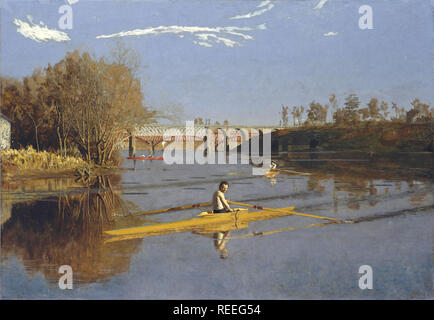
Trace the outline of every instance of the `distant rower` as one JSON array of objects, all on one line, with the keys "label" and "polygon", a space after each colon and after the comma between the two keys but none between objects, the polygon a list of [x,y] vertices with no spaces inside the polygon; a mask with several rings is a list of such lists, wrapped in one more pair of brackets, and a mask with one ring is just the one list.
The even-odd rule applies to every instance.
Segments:
[{"label": "distant rower", "polygon": [[213,213],[218,213],[231,212],[233,211],[226,200],[224,194],[228,189],[229,185],[227,181],[222,181],[219,186],[219,190],[216,191],[213,195]]}]

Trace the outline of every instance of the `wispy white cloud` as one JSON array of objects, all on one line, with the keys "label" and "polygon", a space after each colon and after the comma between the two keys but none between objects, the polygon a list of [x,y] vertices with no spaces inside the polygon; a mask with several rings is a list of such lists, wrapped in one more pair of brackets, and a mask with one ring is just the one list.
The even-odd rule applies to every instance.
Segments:
[{"label": "wispy white cloud", "polygon": [[253,28],[251,27],[238,27],[234,26],[220,27],[209,27],[187,26],[161,26],[142,29],[138,29],[105,35],[100,35],[95,38],[99,39],[114,38],[118,37],[135,36],[145,36],[167,34],[176,34],[179,38],[184,37],[185,34],[190,34],[195,37],[198,41],[194,40],[193,43],[206,47],[211,47],[213,43],[222,43],[228,47],[240,46],[239,37],[243,40],[253,40],[254,38],[246,32],[257,30],[265,30],[266,26],[264,23]]},{"label": "wispy white cloud", "polygon": [[229,18],[233,20],[236,19],[247,19],[262,15],[263,14],[266,12],[271,10],[274,6],[275,5],[270,2],[272,1],[262,1],[257,7],[257,8],[261,8],[265,6],[267,6],[267,7],[247,13],[247,14],[239,15]]},{"label": "wispy white cloud", "polygon": [[319,9],[323,8],[323,7],[328,0],[320,0],[319,3],[312,9]]},{"label": "wispy white cloud", "polygon": [[203,33],[201,33],[196,35],[196,36],[200,41],[201,39],[201,43],[208,43],[214,41],[217,43],[219,43],[221,42],[228,47],[234,47],[235,45],[239,45],[239,43],[230,39],[222,37],[217,36],[216,34],[212,34],[208,33],[209,34]]},{"label": "wispy white cloud", "polygon": [[75,4],[76,3],[80,1],[78,0],[67,0],[67,2],[71,5]]},{"label": "wispy white cloud", "polygon": [[257,7],[260,8],[265,6],[269,4],[270,3],[272,2],[269,0],[264,0],[266,1],[262,1]]},{"label": "wispy white cloud", "polygon": [[32,16],[28,15],[27,17],[30,22],[26,22],[19,19],[14,19],[13,23],[18,26],[17,32],[21,34],[25,37],[38,42],[42,42],[42,41],[46,42],[51,40],[59,42],[71,40],[68,35],[64,32],[54,29],[50,29],[44,25],[41,20],[40,25],[34,24]]},{"label": "wispy white cloud", "polygon": [[30,23],[33,23],[33,16],[29,14],[27,14],[26,17]]},{"label": "wispy white cloud", "polygon": [[212,47],[212,45],[207,42],[197,41],[193,41],[194,43],[204,47]]},{"label": "wispy white cloud", "polygon": [[322,35],[326,36],[334,36],[338,35],[338,32],[329,32]]}]

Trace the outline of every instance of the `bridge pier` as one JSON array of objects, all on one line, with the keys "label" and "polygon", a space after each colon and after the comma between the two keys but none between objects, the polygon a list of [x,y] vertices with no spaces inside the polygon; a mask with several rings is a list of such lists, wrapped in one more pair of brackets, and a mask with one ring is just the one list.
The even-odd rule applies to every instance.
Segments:
[{"label": "bridge pier", "polygon": [[284,152],[284,146],[281,140],[282,139],[278,139],[278,153]]},{"label": "bridge pier", "polygon": [[134,133],[132,133],[129,137],[129,156],[131,157],[135,157],[136,155],[136,138]]}]

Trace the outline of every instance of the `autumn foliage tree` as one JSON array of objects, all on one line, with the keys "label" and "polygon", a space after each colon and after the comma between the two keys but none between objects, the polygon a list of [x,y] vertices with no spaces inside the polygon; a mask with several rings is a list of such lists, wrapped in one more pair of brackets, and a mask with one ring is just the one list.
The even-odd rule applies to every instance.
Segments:
[{"label": "autumn foliage tree", "polygon": [[314,101],[312,101],[309,105],[308,114],[308,118],[307,120],[309,124],[325,124],[326,122],[327,114],[329,106],[329,105],[322,106],[321,104]]},{"label": "autumn foliage tree", "polygon": [[52,121],[49,110],[39,103],[41,98],[39,89],[42,82],[43,76],[41,70],[37,70],[30,76],[25,78],[21,81],[14,79],[1,78],[1,102],[2,112],[12,120],[11,134],[12,138],[12,147],[17,148],[24,147],[31,145],[37,150],[50,148],[55,142],[52,137],[51,131],[52,125]]},{"label": "autumn foliage tree", "polygon": [[367,105],[370,119],[375,121],[381,118],[380,114],[380,110],[378,104],[378,99],[376,98],[371,98],[368,104]]},{"label": "autumn foliage tree", "polygon": [[142,104],[143,96],[141,92],[139,80],[132,77],[131,71],[127,66],[116,63],[106,63],[103,59],[97,60],[92,59],[89,54],[85,53],[81,55],[76,51],[65,59],[65,68],[70,86],[71,99],[78,97],[74,105],[74,112],[70,114],[73,129],[76,134],[76,141],[82,154],[86,155],[87,160],[91,160],[99,164],[104,164],[110,159],[114,149],[125,137],[125,132],[131,132],[135,127],[144,123],[148,118],[152,117],[152,113],[145,109]]},{"label": "autumn foliage tree", "polygon": [[299,106],[301,107],[295,106],[293,106],[293,110],[291,112],[293,119],[293,123],[294,127],[297,123],[297,125],[300,125],[302,121],[302,117],[304,112],[304,106]]},{"label": "autumn foliage tree", "polygon": [[[20,142],[22,146],[35,142],[37,149],[42,144],[43,148],[54,147],[62,154],[66,155],[67,151],[73,146],[77,148],[86,160],[102,165],[108,163],[117,147],[134,128],[154,119],[155,113],[144,106],[140,82],[134,75],[134,70],[126,65],[121,61],[108,61],[104,58],[96,59],[85,53],[74,52],[69,54],[54,66],[49,65],[46,69],[36,71],[32,76],[24,78],[22,82],[18,81],[2,81],[2,109],[6,109],[6,115],[12,119],[14,129],[28,136]],[[31,132],[21,127],[31,124]]]},{"label": "autumn foliage tree", "polygon": [[415,98],[411,103],[412,107],[406,114],[406,121],[411,123],[412,122],[418,121],[425,122],[430,121],[432,118],[432,114],[430,111],[430,105],[425,103],[422,103],[419,98]]}]

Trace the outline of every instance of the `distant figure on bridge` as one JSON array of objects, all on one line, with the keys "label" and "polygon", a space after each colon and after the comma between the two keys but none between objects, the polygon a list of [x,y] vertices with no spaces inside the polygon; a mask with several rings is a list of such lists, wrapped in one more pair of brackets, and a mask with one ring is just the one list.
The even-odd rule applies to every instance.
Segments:
[{"label": "distant figure on bridge", "polygon": [[227,181],[222,181],[219,185],[219,190],[216,191],[213,195],[213,202],[212,200],[213,206],[213,213],[218,213],[231,212],[233,211],[226,200],[224,194],[228,189],[229,185]]}]

